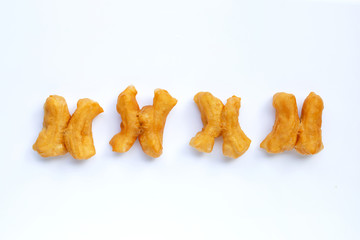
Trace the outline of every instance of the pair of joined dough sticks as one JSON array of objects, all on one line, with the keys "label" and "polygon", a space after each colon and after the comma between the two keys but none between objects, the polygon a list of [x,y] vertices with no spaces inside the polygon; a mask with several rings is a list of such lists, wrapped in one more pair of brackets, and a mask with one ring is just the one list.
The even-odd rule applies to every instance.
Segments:
[{"label": "pair of joined dough sticks", "polygon": [[44,115],[43,128],[32,148],[39,153],[43,157],[52,157],[66,154],[68,152],[76,159],[87,159],[95,155],[96,151],[93,143],[92,130],[92,120],[103,111],[103,110],[98,103],[86,98],[78,101],[76,110],[72,116],[70,114],[65,100],[62,96],[52,95],[47,98],[47,99],[44,105]]},{"label": "pair of joined dough sticks", "polygon": [[151,157],[156,158],[162,154],[163,132],[167,116],[178,101],[170,95],[166,90],[160,89],[156,89],[154,93],[153,106],[144,106],[141,111],[136,100],[136,96],[137,92],[134,86],[129,86],[119,95],[117,103],[117,110],[122,119],[121,125],[121,132],[117,134],[111,139],[110,144],[115,152],[123,153],[128,151],[132,147],[138,137],[141,146],[144,152]]},{"label": "pair of joined dough sticks", "polygon": [[321,127],[322,123],[322,113],[324,106],[323,102],[320,96],[312,92],[308,96],[305,100],[302,108],[301,119],[299,118],[297,105],[295,96],[294,95],[281,92],[274,95],[273,100],[273,105],[276,111],[275,123],[272,130],[260,145],[260,147],[271,153],[279,153],[285,151],[292,150],[294,147],[298,153],[307,155],[319,153],[323,148]]}]

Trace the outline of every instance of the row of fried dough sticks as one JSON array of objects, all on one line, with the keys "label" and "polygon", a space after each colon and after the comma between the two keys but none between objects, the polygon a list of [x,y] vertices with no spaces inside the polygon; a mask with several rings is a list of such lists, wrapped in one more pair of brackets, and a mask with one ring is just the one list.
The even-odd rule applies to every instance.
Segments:
[{"label": "row of fried dough sticks", "polygon": [[[92,120],[103,111],[98,103],[86,98],[78,101],[76,110],[71,117],[64,97],[52,95],[47,98],[44,107],[44,115],[43,128],[32,148],[43,157],[52,157],[66,154],[68,152],[76,159],[88,159],[96,154],[92,134]],[[259,146],[270,153],[279,153],[293,149],[302,154],[315,154],[323,149],[321,133],[323,102],[321,97],[311,92],[304,102],[300,120],[298,112],[295,96],[291,94],[281,92],[274,95],[273,100],[273,105],[276,111],[275,122],[272,130]],[[118,97],[116,108],[122,119],[120,133],[116,134],[110,141],[113,151],[121,153],[127,152],[138,138],[143,151],[151,157],[156,158],[162,154],[163,132],[167,116],[177,102],[166,90],[160,89],[155,90],[152,106],[144,106],[141,110],[136,99],[137,92],[134,86],[128,86]],[[237,158],[244,154],[249,148],[251,141],[245,134],[240,127],[238,119],[241,99],[235,96],[230,97],[224,106],[221,100],[215,97],[210,92],[200,92],[195,95],[194,100],[200,111],[204,128],[190,140],[190,145],[199,151],[209,153],[213,149],[215,138],[223,136],[223,154],[231,158]]]}]

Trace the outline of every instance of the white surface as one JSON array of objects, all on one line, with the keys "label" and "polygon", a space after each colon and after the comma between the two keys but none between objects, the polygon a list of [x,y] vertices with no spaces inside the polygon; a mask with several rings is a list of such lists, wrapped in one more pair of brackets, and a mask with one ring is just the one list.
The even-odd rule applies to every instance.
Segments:
[{"label": "white surface", "polygon": [[[319,2],[219,1],[192,0],[184,1],[14,1],[0,2],[0,67],[2,115],[1,126],[0,191],[0,239],[47,239],[207,239],[360,239],[360,160],[359,156],[360,50],[360,6],[356,4]],[[69,155],[50,160],[43,160],[31,147],[42,127],[43,105],[49,94],[64,95],[72,113],[78,99],[86,97],[97,100],[106,111],[93,121],[93,132],[97,155],[86,161],[78,162]],[[274,111],[271,105],[272,95],[280,90],[295,93],[300,110],[304,98],[313,90],[324,98],[325,108],[323,115],[323,141],[326,148],[316,156],[303,157],[294,152],[270,156],[259,148],[259,144],[270,131],[274,120]],[[164,153],[159,159],[151,160],[143,154],[138,143],[127,153],[119,155],[112,152],[108,142],[119,130],[120,118],[115,109],[117,95],[130,84],[137,86],[139,105],[151,104],[154,88],[166,88],[179,102],[168,117],[164,137]],[[212,154],[199,154],[188,145],[189,140],[202,128],[199,111],[191,98],[199,91],[209,91],[224,101],[234,94],[241,97],[240,124],[252,141],[250,149],[239,159],[229,162],[221,155],[222,139],[217,140]]]}]

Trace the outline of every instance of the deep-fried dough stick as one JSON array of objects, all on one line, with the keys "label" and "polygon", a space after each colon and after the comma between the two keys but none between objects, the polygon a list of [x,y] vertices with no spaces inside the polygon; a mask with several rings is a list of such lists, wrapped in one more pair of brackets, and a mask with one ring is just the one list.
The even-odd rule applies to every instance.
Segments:
[{"label": "deep-fried dough stick", "polygon": [[44,105],[44,113],[43,128],[32,148],[39,153],[43,157],[50,157],[62,155],[66,154],[67,152],[64,142],[64,132],[70,118],[70,114],[65,100],[62,96],[52,95],[47,98],[47,99]]},{"label": "deep-fried dough stick", "polygon": [[322,119],[322,113],[324,106],[323,102],[320,96],[315,94],[314,92],[311,92],[305,100],[302,108],[301,121],[297,142],[295,148],[299,153],[304,154],[315,154],[321,151],[324,147],[322,141],[321,131]]},{"label": "deep-fried dough stick", "polygon": [[221,135],[223,136],[223,155],[233,158],[239,158],[249,147],[251,141],[244,133],[241,129],[238,120],[240,104],[241,99],[235,96],[228,99],[226,105],[224,106],[220,99],[216,98],[210,92],[200,92],[195,95],[194,99],[200,111],[202,121],[204,126],[202,130],[196,134],[197,135],[190,140],[190,145],[199,151],[208,153],[212,151],[215,138]]},{"label": "deep-fried dough stick", "polygon": [[154,158],[159,157],[162,153],[163,132],[167,116],[171,110],[176,104],[177,100],[170,95],[166,90],[156,89],[154,93],[153,106],[144,106],[140,112],[139,117],[140,124],[143,132],[139,135],[139,141],[144,152],[148,155]]},{"label": "deep-fried dough stick", "polygon": [[199,92],[194,96],[194,100],[197,105],[199,109],[201,114],[201,118],[204,126],[202,130],[195,135],[190,141],[190,145],[199,151],[208,153],[212,151],[215,139],[217,137],[221,135],[221,116],[224,106],[220,99],[214,97],[211,93],[207,92]]},{"label": "deep-fried dough stick", "polygon": [[233,158],[238,158],[247,151],[250,145],[251,141],[245,134],[242,130],[239,124],[238,118],[239,114],[240,104],[241,98],[234,96],[230,97],[224,107],[222,114],[222,125],[223,131],[222,129],[223,143],[223,155]]},{"label": "deep-fried dough stick", "polygon": [[118,112],[121,116],[122,120],[120,127],[121,127],[121,132],[117,134],[111,139],[110,144],[115,152],[123,153],[128,151],[132,147],[141,131],[140,132],[139,113],[140,109],[136,100],[136,96],[137,92],[134,86],[129,86],[118,96],[117,105],[116,107]]},{"label": "deep-fried dough stick", "polygon": [[92,132],[92,120],[99,114],[103,112],[103,110],[98,103],[87,98],[79,100],[77,104],[77,108],[71,118],[67,127],[65,131],[65,143],[66,147],[69,152],[74,158],[79,160],[91,158],[96,153],[93,141]]},{"label": "deep-fried dough stick", "polygon": [[273,105],[276,111],[275,122],[272,131],[268,135],[263,141],[260,146],[270,153],[279,153],[284,151],[291,150],[294,148],[296,142],[298,129],[299,129],[300,122],[298,114],[298,110],[295,96],[291,94],[281,92],[273,95]]},{"label": "deep-fried dough stick", "polygon": [[110,142],[115,152],[125,152],[129,150],[138,136],[140,144],[144,152],[148,155],[155,158],[159,157],[162,153],[163,132],[167,116],[171,110],[176,105],[177,100],[170,95],[166,90],[156,89],[154,93],[153,106],[144,106],[140,111],[135,97],[137,92],[133,86],[129,86],[126,90],[121,93],[118,98],[117,109],[122,118],[121,128],[121,132],[113,137]]}]

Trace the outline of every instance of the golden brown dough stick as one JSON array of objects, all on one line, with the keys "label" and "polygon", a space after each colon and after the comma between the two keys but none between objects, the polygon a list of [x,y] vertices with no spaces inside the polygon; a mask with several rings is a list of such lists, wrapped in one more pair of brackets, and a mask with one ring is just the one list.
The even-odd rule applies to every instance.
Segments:
[{"label": "golden brown dough stick", "polygon": [[276,93],[273,97],[273,105],[276,111],[275,122],[272,131],[268,135],[263,141],[260,146],[270,153],[279,153],[284,151],[291,150],[294,148],[297,138],[297,133],[299,128],[300,122],[298,114],[298,110],[295,96],[291,94],[282,92]]},{"label": "golden brown dough stick", "polygon": [[46,100],[44,107],[44,113],[43,128],[40,133],[36,141],[33,146],[33,149],[39,153],[43,157],[50,157],[62,155],[66,154],[67,152],[64,142],[64,132],[71,116],[70,115],[67,104],[64,98],[60,96],[54,95],[50,95]]},{"label": "golden brown dough stick", "polygon": [[315,154],[321,151],[323,148],[321,127],[322,123],[322,113],[324,106],[323,101],[319,95],[317,95],[312,91],[305,100],[302,109],[300,129],[299,129],[297,142],[295,148],[299,153],[304,154]]},{"label": "golden brown dough stick", "polygon": [[121,132],[117,134],[111,139],[110,144],[115,152],[123,153],[128,151],[132,147],[141,131],[140,130],[140,124],[138,119],[140,110],[137,102],[136,97],[137,92],[134,86],[129,86],[118,96],[117,105],[116,107],[119,114],[121,115],[122,121],[120,125],[121,128]]},{"label": "golden brown dough stick", "polygon": [[141,109],[139,116],[139,120],[142,131],[139,137],[139,141],[142,148],[145,153],[150,156],[154,158],[159,157],[162,153],[163,132],[167,116],[171,110],[176,104],[177,100],[170,95],[166,90],[160,89],[156,89],[154,93],[153,106],[146,106]]},{"label": "golden brown dough stick", "polygon": [[79,100],[77,104],[77,108],[71,118],[67,127],[65,131],[65,144],[67,149],[72,156],[76,159],[80,160],[87,159],[91,157],[96,153],[93,141],[92,132],[92,120],[99,114],[103,112],[103,110],[98,103],[87,98]]},{"label": "golden brown dough stick", "polygon": [[120,152],[125,152],[129,150],[136,140],[138,136],[140,144],[144,152],[148,155],[155,158],[159,157],[162,153],[163,132],[167,116],[171,110],[176,105],[177,100],[170,95],[166,90],[156,89],[154,93],[153,106],[145,106],[140,111],[136,99],[137,92],[134,86],[129,86],[126,90],[121,93],[118,98],[117,109],[122,118],[121,128],[121,132],[113,137],[110,143],[113,147],[113,151]]},{"label": "golden brown dough stick", "polygon": [[241,98],[234,96],[230,97],[224,107],[222,114],[222,125],[223,129],[222,133],[223,139],[223,155],[233,158],[238,158],[247,151],[250,145],[251,141],[245,134],[242,130],[239,124],[238,118],[239,114],[240,104]]},{"label": "golden brown dough stick", "polygon": [[214,97],[211,93],[207,92],[199,92],[194,96],[194,100],[197,105],[199,109],[201,114],[201,118],[204,126],[202,130],[195,135],[190,141],[190,145],[199,151],[208,153],[212,151],[214,144],[215,138],[221,135],[221,116],[224,106],[220,99]]}]

